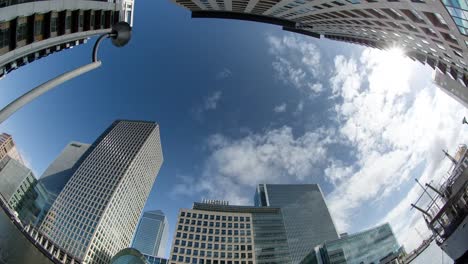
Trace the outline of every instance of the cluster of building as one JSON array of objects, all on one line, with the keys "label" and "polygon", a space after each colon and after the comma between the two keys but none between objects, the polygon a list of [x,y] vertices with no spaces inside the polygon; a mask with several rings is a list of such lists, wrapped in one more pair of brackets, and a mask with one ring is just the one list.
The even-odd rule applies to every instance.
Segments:
[{"label": "cluster of building", "polygon": [[[404,249],[399,245],[389,224],[385,224],[354,234],[338,234],[320,187],[316,184],[259,184],[256,188],[252,206],[230,205],[228,201],[206,200],[194,203],[191,209],[179,209],[168,260],[164,257],[169,236],[169,223],[163,212],[159,210],[142,212],[163,161],[158,125],[154,122],[123,120],[117,120],[109,127],[91,144],[76,142],[69,143],[38,180],[24,163],[10,135],[4,134],[0,135],[0,202],[5,213],[29,241],[45,256],[55,263],[76,263],[209,264],[256,264],[279,263],[324,264],[357,263],[391,264],[412,263],[430,242],[423,245],[423,249],[407,256]],[[427,209],[417,203],[412,206],[422,212],[430,230],[435,234],[432,239],[450,256],[465,261],[468,243],[466,234],[468,183],[468,148],[462,145],[454,157],[446,153],[453,163],[448,180],[439,189],[427,184],[423,192],[432,199]]]},{"label": "cluster of building", "polygon": [[[38,180],[24,164],[10,135],[1,135],[2,164],[0,168],[1,194],[2,200],[14,214],[26,237],[60,263],[123,263],[133,257],[144,263],[158,264],[176,263],[211,264],[313,263],[396,263],[402,250],[387,224],[353,235],[338,235],[320,188],[317,184],[282,185],[270,184],[261,184],[257,186],[252,206],[229,205],[228,201],[208,200],[194,203],[192,209],[180,209],[168,259],[162,258],[165,254],[169,235],[167,218],[161,210],[142,211],[163,160],[158,125],[152,122],[117,120],[92,144],[73,142],[69,143]],[[381,262],[392,256],[391,261]]]},{"label": "cluster of building", "polygon": [[[113,123],[92,145],[75,142],[68,144],[62,152],[38,180],[23,163],[10,136],[3,133],[1,146],[3,158],[0,173],[0,191],[3,209],[14,213],[16,222],[20,223],[24,232],[31,235],[40,249],[53,252],[59,246],[62,263],[109,263],[114,255],[131,244],[141,214],[162,163],[163,157],[159,133],[159,127],[155,122],[120,120]],[[153,214],[145,214],[150,218]]]},{"label": "cluster of building", "polygon": [[[117,120],[91,144],[70,142],[38,180],[21,158],[10,135],[0,134],[0,202],[5,214],[29,242],[54,263],[161,263],[220,264],[315,263],[319,264],[360,263],[388,264],[411,263],[418,253],[406,257],[388,223],[354,234],[338,234],[319,185],[313,184],[282,185],[278,184],[258,184],[252,206],[229,205],[228,201],[208,200],[194,203],[192,208],[179,211],[168,259],[163,258],[168,242],[168,220],[160,210],[142,212],[163,160],[158,124],[153,122]],[[445,91],[468,106],[468,3],[464,0],[313,0],[171,0],[192,11],[192,17],[248,20],[279,25],[285,30],[309,36],[353,43],[379,49],[402,48],[407,56],[435,69],[434,81]],[[83,43],[92,36],[110,32],[112,26],[121,20],[133,24],[134,0],[0,0],[0,78],[14,69],[48,55]],[[468,170],[468,150],[463,145],[454,157],[449,156],[453,164],[446,182],[437,188],[427,183],[423,193],[429,197],[429,205],[413,205],[423,216],[437,244],[453,258],[462,261],[467,260]]]}]

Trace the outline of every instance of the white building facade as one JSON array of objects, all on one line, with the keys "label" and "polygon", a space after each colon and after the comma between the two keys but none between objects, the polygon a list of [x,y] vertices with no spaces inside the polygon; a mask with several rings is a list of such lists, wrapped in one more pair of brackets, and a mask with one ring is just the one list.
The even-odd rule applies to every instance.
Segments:
[{"label": "white building facade", "polygon": [[97,140],[93,145],[93,150],[75,172],[53,204],[40,228],[42,232],[72,255],[86,263],[108,263],[113,255],[130,245],[139,218],[163,161],[158,125],[152,122],[136,121],[116,121]]}]

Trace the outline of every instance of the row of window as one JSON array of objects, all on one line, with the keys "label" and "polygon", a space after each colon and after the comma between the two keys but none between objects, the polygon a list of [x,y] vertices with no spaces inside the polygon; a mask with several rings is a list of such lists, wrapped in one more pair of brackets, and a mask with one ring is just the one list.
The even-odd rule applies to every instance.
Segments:
[{"label": "row of window", "polygon": [[[172,261],[176,261],[180,263],[202,264],[253,264],[253,261],[249,260],[235,261],[237,260],[214,260],[202,258],[190,257],[186,256],[186,257],[182,256],[172,255],[171,259]],[[246,259],[247,255],[243,257],[241,255],[241,259]]]},{"label": "row of window", "polygon": [[[227,235],[232,236],[232,235],[237,236],[250,236],[251,234],[251,230],[246,230],[242,229],[240,230],[234,229],[236,230],[228,229],[214,229],[210,228],[210,229],[206,228],[202,228],[196,227],[198,228],[186,226],[182,227],[183,226],[179,225],[178,230],[180,231],[191,232],[207,234],[223,235]],[[181,233],[177,231],[176,236],[177,237],[181,237]],[[185,232],[182,236],[187,235]]]},{"label": "row of window", "polygon": [[[193,220],[185,219],[185,224],[188,225],[195,225],[208,227],[212,227],[235,228],[242,228],[240,229],[246,228],[250,228],[250,223],[245,224],[243,223],[234,223],[218,222],[197,220]],[[179,222],[180,224],[184,224],[184,223],[183,219],[180,219]]]},{"label": "row of window", "polygon": [[60,35],[82,31],[92,30],[104,28],[108,28],[118,20],[118,12],[99,10],[91,10],[85,11],[79,10],[71,11],[51,12],[43,14],[35,14],[28,17],[21,17],[8,21],[0,23],[0,49],[7,47],[11,50],[16,48],[16,44],[25,40],[28,44],[37,41]]},{"label": "row of window", "polygon": [[232,221],[239,222],[237,221],[244,222],[250,222],[250,217],[246,216],[247,217],[241,216],[228,216],[222,215],[224,216],[218,215],[209,215],[207,214],[186,212],[182,211],[180,214],[181,217],[193,218],[197,219],[214,220],[221,221],[219,220],[226,221]]},{"label": "row of window", "polygon": [[[243,243],[248,242],[246,243],[251,243],[252,239],[249,235],[249,237],[222,237],[214,236],[216,237],[210,236],[203,236],[195,235],[195,238],[192,234],[191,237],[189,234],[188,239],[194,239],[194,237],[196,241],[215,242],[228,243]],[[186,242],[186,240],[181,239],[183,240],[176,239],[175,241],[175,245],[179,245],[185,246]],[[188,245],[190,246],[192,242],[193,241],[188,241]],[[187,239],[187,237],[183,235],[182,234],[182,238]],[[198,246],[198,242],[194,242],[196,246],[197,244]],[[204,243],[202,242],[202,246],[204,246]]]},{"label": "row of window", "polygon": [[[182,243],[176,243],[176,245],[179,245],[183,247],[192,247],[195,249],[199,249],[197,248],[203,249],[214,250],[235,251],[251,251],[252,249],[252,245],[250,244],[246,244],[245,241],[240,244],[233,245],[229,244],[218,244],[206,243],[200,242],[182,241]],[[179,251],[179,247],[175,246],[174,245],[173,252],[175,253],[179,253],[183,254],[182,250],[186,250],[184,248],[180,248],[180,253]],[[247,242],[250,243],[252,242]],[[189,254],[191,253],[186,253]]]},{"label": "row of window", "polygon": [[[14,5],[26,3],[32,2],[45,1],[43,0],[0,0],[0,8]],[[115,0],[114,1],[106,0],[93,0],[91,1],[106,2],[115,2]]]},{"label": "row of window", "polygon": [[[191,255],[196,256],[205,257],[205,251],[206,253],[206,257],[210,257],[219,258],[217,257],[232,259],[232,258],[237,259],[241,257],[245,259],[246,257],[251,258],[252,258],[253,254],[248,252],[243,253],[235,252],[224,252],[199,250],[194,249],[194,250],[190,249],[180,248],[181,249],[175,248],[173,253],[191,256]],[[250,245],[250,247],[250,252],[252,249]]]}]

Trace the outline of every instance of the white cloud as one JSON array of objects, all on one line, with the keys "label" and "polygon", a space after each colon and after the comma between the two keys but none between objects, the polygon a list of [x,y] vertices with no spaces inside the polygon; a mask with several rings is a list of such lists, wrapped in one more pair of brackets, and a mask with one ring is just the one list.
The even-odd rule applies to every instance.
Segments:
[{"label": "white cloud", "polygon": [[323,91],[323,85],[320,83],[316,83],[311,85],[310,83],[309,86],[310,90],[312,90],[314,94],[315,93],[317,94]]},{"label": "white cloud", "polygon": [[[340,125],[339,135],[357,150],[355,169],[333,163],[324,172],[330,182],[338,184],[336,189],[327,197],[334,217],[339,229],[343,231],[349,228],[352,224],[353,215],[361,213],[364,207],[369,212],[369,206],[384,199],[399,199],[401,186],[417,175],[411,175],[417,166],[425,163],[425,169],[422,178],[428,180],[441,175],[440,164],[442,157],[441,148],[454,149],[458,143],[464,143],[468,138],[459,125],[462,116],[467,113],[466,109],[430,84],[416,84],[413,79],[417,70],[430,77],[430,71],[426,69],[422,70],[408,59],[391,52],[366,49],[358,60],[341,56],[335,58],[335,71],[330,82],[335,99],[343,102],[335,107]],[[418,194],[414,188],[395,208],[389,208],[389,214],[381,220],[388,221],[395,227],[399,240],[411,249],[420,240],[407,234],[414,234],[414,230],[409,230],[410,222],[423,228],[420,215],[409,214],[410,204]]]},{"label": "white cloud", "polygon": [[[254,185],[261,182],[277,183],[318,182],[328,181],[335,187],[326,197],[339,231],[347,231],[360,223],[353,222],[354,216],[365,214],[377,224],[381,222],[390,222],[399,240],[409,251],[421,241],[412,226],[416,226],[422,232],[427,232],[418,212],[409,212],[410,204],[419,194],[412,181],[415,176],[426,182],[439,178],[444,172],[442,148],[454,151],[457,145],[468,141],[468,134],[462,132],[461,118],[468,115],[467,109],[436,88],[431,82],[418,80],[417,76],[431,76],[430,70],[394,53],[366,49],[357,57],[336,56],[333,62],[334,70],[329,82],[333,95],[329,100],[332,105],[333,116],[327,117],[336,121],[336,127],[321,128],[309,127],[300,135],[294,135],[290,126],[259,133],[250,132],[245,136],[236,139],[218,134],[210,137],[207,145],[210,153],[203,167],[201,177],[195,182],[180,182],[181,193],[202,194],[208,198],[226,199],[233,203],[250,203]],[[304,48],[299,39],[287,36],[282,38],[269,37],[270,50],[275,56],[274,66],[280,76],[297,88],[311,90],[314,85],[316,91],[323,89],[323,82],[311,81],[313,76],[320,75],[314,61],[320,61],[320,56],[303,61],[304,56],[296,55],[312,52],[313,48]],[[392,204],[385,215],[376,215],[383,204]],[[337,153],[336,145],[345,145],[347,153]],[[303,110],[304,106],[302,100],[297,107],[295,113]],[[323,172],[317,169],[328,163]],[[400,192],[410,189],[408,193]]]},{"label": "white cloud", "polygon": [[316,45],[313,44],[310,39],[291,34],[289,34],[282,37],[268,36],[267,41],[270,47],[270,53],[274,55],[275,58],[272,64],[278,78],[286,84],[290,84],[301,91],[311,95],[315,95],[319,93],[323,90],[321,85],[314,82],[320,73],[320,52]]},{"label": "white cloud", "polygon": [[204,103],[204,109],[207,110],[213,110],[217,108],[218,103],[221,98],[222,92],[220,91],[215,91],[213,94],[205,98]]},{"label": "white cloud", "polygon": [[302,181],[307,178],[313,178],[315,166],[326,158],[325,144],[327,144],[326,131],[320,129],[315,132],[309,132],[299,137],[294,137],[291,127],[284,127],[268,131],[261,134],[252,134],[239,139],[232,139],[219,134],[211,136],[208,141],[208,147],[211,153],[205,165],[201,179],[194,184],[179,183],[176,188],[180,189],[189,194],[200,194],[214,198],[228,200],[233,203],[248,204],[251,200],[254,185],[263,182],[272,182],[277,183],[281,182]]},{"label": "white cloud", "polygon": [[282,113],[286,111],[287,106],[286,103],[282,103],[282,104],[275,106],[273,110],[274,110],[274,112],[278,113]]},{"label": "white cloud", "polygon": [[298,104],[296,108],[296,109],[293,114],[296,116],[303,112],[304,108],[304,102],[302,99]]},{"label": "white cloud", "polygon": [[345,179],[349,178],[352,175],[353,171],[353,167],[351,166],[347,166],[343,165],[341,161],[331,160],[331,165],[324,170],[324,173],[327,180],[333,184],[336,185],[341,182]]},{"label": "white cloud", "polygon": [[216,91],[211,94],[212,95],[206,96],[203,100],[203,104],[191,109],[191,113],[194,118],[199,121],[202,122],[204,118],[204,113],[207,111],[215,110],[218,106],[220,99],[221,101],[222,95],[222,91]]},{"label": "white cloud", "polygon": [[217,73],[216,78],[218,80],[226,79],[227,78],[231,76],[232,75],[232,71],[230,69],[226,68],[223,69],[223,70]]}]

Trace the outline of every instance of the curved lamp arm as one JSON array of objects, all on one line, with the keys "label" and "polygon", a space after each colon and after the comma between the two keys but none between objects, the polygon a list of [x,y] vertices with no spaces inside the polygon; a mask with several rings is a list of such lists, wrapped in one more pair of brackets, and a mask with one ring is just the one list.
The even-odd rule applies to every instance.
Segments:
[{"label": "curved lamp arm", "polygon": [[80,67],[60,75],[36,87],[21,96],[0,110],[0,124],[4,122],[8,118],[15,112],[28,103],[32,101],[41,95],[61,84],[78,76],[100,67],[102,63],[98,59],[97,55],[100,43],[106,38],[111,38],[113,45],[119,47],[125,46],[130,41],[131,35],[131,28],[129,24],[125,22],[120,22],[114,25],[111,32],[99,36],[93,48],[92,59],[91,63]]}]

